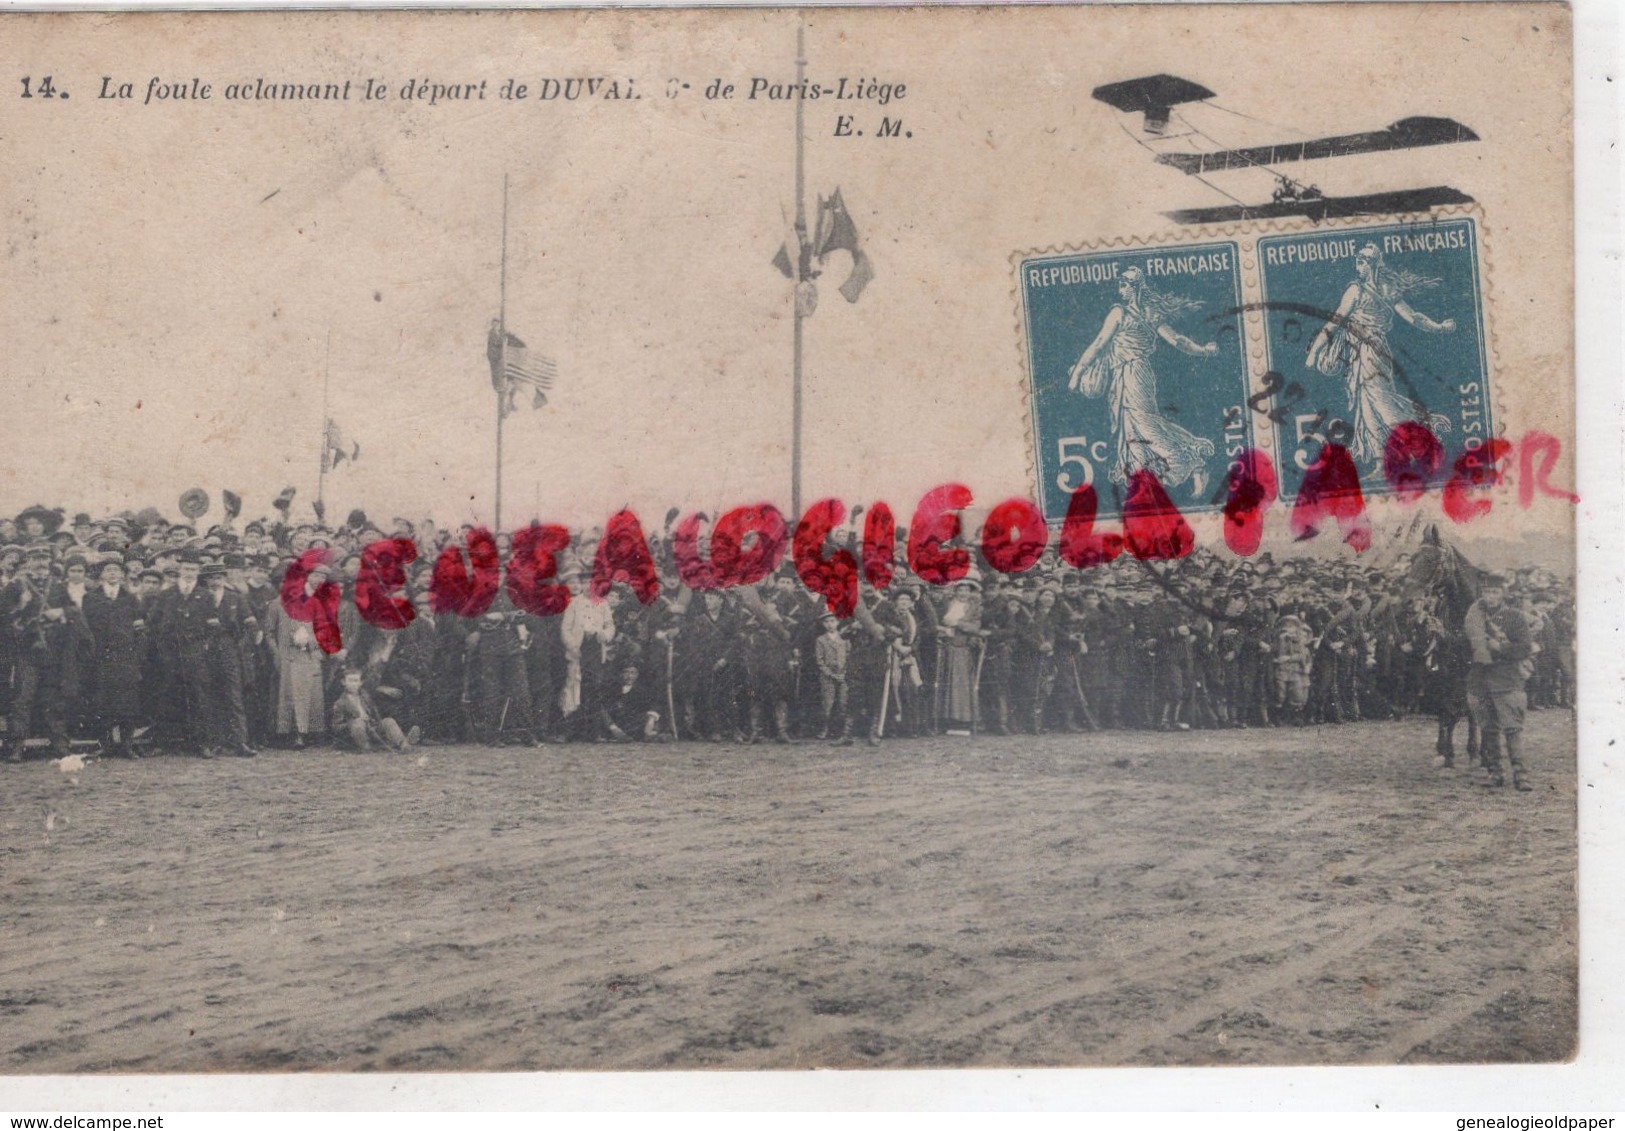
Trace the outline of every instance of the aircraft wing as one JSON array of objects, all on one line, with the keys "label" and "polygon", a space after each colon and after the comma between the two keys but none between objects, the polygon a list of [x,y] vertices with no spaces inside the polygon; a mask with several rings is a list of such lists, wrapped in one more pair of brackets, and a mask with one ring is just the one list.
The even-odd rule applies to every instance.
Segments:
[{"label": "aircraft wing", "polygon": [[1452,187],[1435,186],[1426,188],[1375,193],[1357,196],[1316,198],[1276,201],[1254,205],[1236,205],[1182,210],[1164,213],[1169,218],[1181,224],[1195,225],[1221,223],[1243,220],[1302,216],[1315,220],[1333,217],[1422,212],[1439,206],[1472,203],[1472,197]]},{"label": "aircraft wing", "polygon": [[1427,117],[1409,117],[1381,130],[1281,144],[1219,151],[1211,153],[1177,153],[1156,155],[1155,160],[1191,175],[1297,161],[1331,158],[1364,153],[1475,141],[1480,139],[1471,129],[1449,118]]}]

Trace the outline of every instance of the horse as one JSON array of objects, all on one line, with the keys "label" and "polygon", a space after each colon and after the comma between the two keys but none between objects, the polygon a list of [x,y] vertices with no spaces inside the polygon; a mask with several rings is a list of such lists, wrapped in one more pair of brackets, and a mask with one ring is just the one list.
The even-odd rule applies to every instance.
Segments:
[{"label": "horse", "polygon": [[1436,526],[1429,525],[1411,559],[1408,578],[1413,589],[1421,594],[1429,610],[1424,622],[1423,680],[1421,706],[1438,717],[1437,751],[1446,767],[1454,764],[1454,730],[1459,721],[1466,720],[1468,727],[1466,751],[1470,763],[1480,756],[1479,727],[1468,706],[1467,685],[1472,653],[1464,629],[1466,614],[1477,599],[1484,574],[1454,546],[1443,540]]}]

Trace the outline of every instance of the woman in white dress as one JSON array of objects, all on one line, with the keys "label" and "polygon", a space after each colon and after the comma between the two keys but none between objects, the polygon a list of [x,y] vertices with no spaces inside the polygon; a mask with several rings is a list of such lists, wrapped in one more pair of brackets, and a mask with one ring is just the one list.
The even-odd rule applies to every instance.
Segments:
[{"label": "woman in white dress", "polygon": [[[273,729],[277,736],[297,749],[303,748],[307,737],[321,736],[327,729],[326,707],[322,678],[323,653],[309,623],[297,620],[286,613],[279,599],[272,599],[267,610],[266,635],[276,659],[277,680]],[[328,566],[318,566],[307,579],[304,596],[311,597],[328,576]]]},{"label": "woman in white dress", "polygon": [[1196,436],[1163,414],[1152,360],[1159,339],[1186,354],[1198,357],[1217,356],[1217,342],[1200,344],[1172,329],[1170,317],[1200,308],[1201,303],[1156,292],[1137,267],[1125,269],[1118,284],[1121,302],[1113,305],[1097,335],[1069,372],[1069,388],[1089,397],[1107,396],[1111,410],[1115,451],[1109,478],[1125,485],[1136,470],[1150,470],[1168,490],[1190,481],[1194,497],[1205,496],[1208,480],[1207,463],[1214,453],[1213,442]]}]

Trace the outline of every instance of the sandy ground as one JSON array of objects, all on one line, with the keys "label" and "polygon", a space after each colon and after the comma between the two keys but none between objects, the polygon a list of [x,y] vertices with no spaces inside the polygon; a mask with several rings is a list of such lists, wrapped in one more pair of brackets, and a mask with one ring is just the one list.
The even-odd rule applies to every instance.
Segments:
[{"label": "sandy ground", "polygon": [[274,752],[255,760],[100,762],[71,777],[48,762],[0,768],[0,1071],[13,1072],[909,1066],[1525,1061],[1569,1056],[1576,1032],[1575,770],[1572,715],[1548,711],[1530,716],[1535,793],[1483,790],[1478,772],[1433,770],[1430,727],[1421,721],[1286,731],[888,742],[884,747],[574,746],[541,750],[434,748],[399,756]]}]

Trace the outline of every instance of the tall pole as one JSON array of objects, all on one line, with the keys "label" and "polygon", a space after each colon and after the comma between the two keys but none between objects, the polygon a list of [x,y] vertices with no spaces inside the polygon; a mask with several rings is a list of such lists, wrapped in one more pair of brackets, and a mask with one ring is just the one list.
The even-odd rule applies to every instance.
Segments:
[{"label": "tall pole", "polygon": [[321,424],[320,459],[317,499],[318,509],[325,514],[325,476],[329,467],[330,453],[328,439],[331,336],[329,328],[324,359],[324,376]]},{"label": "tall pole", "polygon": [[803,405],[802,382],[803,316],[800,291],[806,263],[807,231],[804,179],[804,99],[798,96],[805,78],[805,22],[803,18],[798,25],[797,50],[797,97],[795,101],[795,232],[797,240],[795,259],[796,293],[794,297],[793,344],[793,416],[791,481],[792,499],[792,522],[799,521],[801,513],[801,478]]},{"label": "tall pole", "polygon": [[506,335],[506,283],[508,204],[508,176],[505,172],[504,179],[502,225],[499,320],[499,377],[496,411],[496,455],[494,509],[494,534],[502,531],[503,443],[503,427],[507,394],[505,370]]}]

